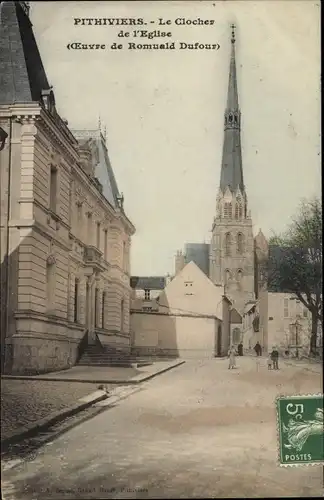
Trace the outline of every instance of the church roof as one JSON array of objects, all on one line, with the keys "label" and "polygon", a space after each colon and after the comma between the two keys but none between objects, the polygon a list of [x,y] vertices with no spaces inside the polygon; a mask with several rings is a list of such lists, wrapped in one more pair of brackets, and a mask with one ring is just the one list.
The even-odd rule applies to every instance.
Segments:
[{"label": "church roof", "polygon": [[0,5],[0,104],[26,103],[41,100],[42,90],[49,90],[50,86],[43,66],[41,58],[33,32],[32,25],[28,13],[29,9],[26,2],[3,1]]},{"label": "church roof", "polygon": [[209,276],[209,259],[210,245],[206,243],[185,243],[185,262],[186,264],[192,261],[205,273],[208,278]]},{"label": "church roof", "polygon": [[242,162],[241,141],[240,132],[240,113],[238,97],[235,51],[235,38],[234,27],[232,24],[231,52],[227,98],[227,106],[225,112],[225,123],[223,149],[220,184],[220,188],[223,194],[228,186],[233,193],[240,187],[241,193],[244,193],[243,171]]}]

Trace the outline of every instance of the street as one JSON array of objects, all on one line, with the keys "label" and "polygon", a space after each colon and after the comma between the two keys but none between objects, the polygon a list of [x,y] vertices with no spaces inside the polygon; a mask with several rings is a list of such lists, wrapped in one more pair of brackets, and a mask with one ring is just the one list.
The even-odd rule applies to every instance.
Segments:
[{"label": "street", "polygon": [[307,497],[323,495],[323,470],[320,466],[281,468],[277,462],[277,433],[274,400],[278,394],[302,394],[322,392],[320,366],[314,368],[317,373],[298,367],[279,363],[280,371],[267,371],[265,358],[237,357],[237,370],[228,370],[228,359],[192,360],[141,385],[139,390],[97,416],[72,429],[39,450],[34,460],[4,470],[2,476],[3,500],[32,500],[88,498],[145,498],[254,497]]}]

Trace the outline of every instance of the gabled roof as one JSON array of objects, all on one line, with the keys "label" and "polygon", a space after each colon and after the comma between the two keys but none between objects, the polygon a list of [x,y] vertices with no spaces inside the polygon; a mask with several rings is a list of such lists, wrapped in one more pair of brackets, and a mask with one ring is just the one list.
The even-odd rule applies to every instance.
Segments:
[{"label": "gabled roof", "polygon": [[249,302],[245,305],[243,315],[247,314],[252,311],[252,309],[256,307],[256,303],[258,302],[255,301],[251,302]]},{"label": "gabled roof", "polygon": [[26,103],[41,100],[42,90],[49,90],[50,86],[43,66],[41,58],[33,32],[32,25],[28,13],[28,9],[25,2],[3,1],[0,5],[0,104]]},{"label": "gabled roof", "polygon": [[102,193],[111,205],[116,208],[118,205],[118,201],[120,195],[115,177],[109,157],[108,152],[104,138],[99,130],[72,130],[73,135],[78,141],[82,145],[86,143],[91,147],[91,142],[94,147],[92,157],[94,162],[93,166],[94,170],[94,175],[100,182],[103,188]]},{"label": "gabled roof", "polygon": [[191,261],[175,276],[173,280],[169,282],[160,296],[160,306],[176,313],[180,313],[197,316],[205,316],[216,317],[222,320],[224,298],[223,293],[223,287],[217,287],[195,263]]},{"label": "gabled roof", "polygon": [[242,323],[242,316],[239,312],[234,306],[231,310],[230,315],[231,324],[235,324]]}]

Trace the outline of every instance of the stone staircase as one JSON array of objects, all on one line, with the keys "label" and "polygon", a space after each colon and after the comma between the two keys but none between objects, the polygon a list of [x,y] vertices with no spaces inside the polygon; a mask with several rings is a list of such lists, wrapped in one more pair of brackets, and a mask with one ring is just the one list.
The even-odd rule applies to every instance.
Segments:
[{"label": "stone staircase", "polygon": [[99,343],[95,344],[88,344],[85,349],[78,363],[79,366],[88,366],[133,367],[139,367],[148,366],[153,363],[149,360],[140,358],[134,355],[128,354],[110,346],[104,346]]}]

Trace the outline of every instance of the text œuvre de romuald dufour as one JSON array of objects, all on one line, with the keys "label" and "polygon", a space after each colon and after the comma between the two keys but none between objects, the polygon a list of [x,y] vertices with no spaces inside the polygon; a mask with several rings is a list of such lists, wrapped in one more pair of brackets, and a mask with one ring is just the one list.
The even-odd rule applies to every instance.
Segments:
[{"label": "text \u0153uvre de romuald dufour", "polygon": [[[194,30],[190,30],[190,34],[193,38],[190,42],[186,36],[184,40],[180,39],[178,29],[176,38],[171,27],[211,27],[215,25],[215,20],[211,19],[178,17],[174,19],[169,19],[161,17],[148,21],[143,18],[124,18],[116,17],[114,18],[74,18],[74,25],[80,27],[108,27],[117,29],[113,35],[114,41],[107,43],[106,42],[86,43],[80,40],[74,40],[68,43],[67,48],[71,50],[129,50],[217,50],[221,47],[217,42],[213,41],[206,43],[195,38]],[[82,32],[80,29],[80,36]]]}]

